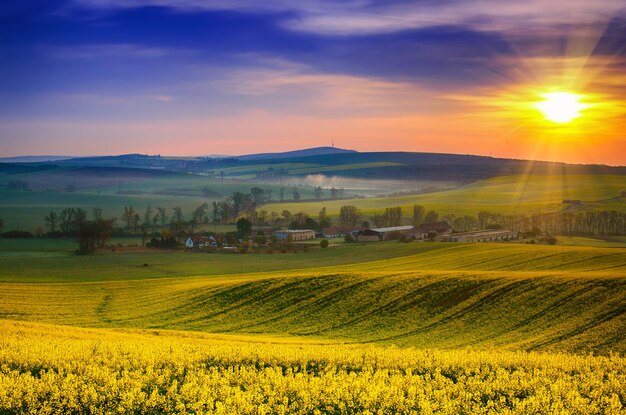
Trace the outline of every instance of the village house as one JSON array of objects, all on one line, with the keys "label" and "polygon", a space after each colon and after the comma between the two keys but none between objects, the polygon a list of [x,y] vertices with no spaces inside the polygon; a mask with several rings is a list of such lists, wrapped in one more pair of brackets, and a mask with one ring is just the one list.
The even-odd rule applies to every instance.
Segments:
[{"label": "village house", "polygon": [[279,231],[280,231],[280,229],[275,227],[261,227],[263,228],[259,228],[251,230],[250,237],[254,238],[258,236],[270,237],[274,232]]},{"label": "village house", "polygon": [[410,225],[405,226],[399,226],[380,228],[376,228],[364,230],[359,232],[357,236],[357,241],[361,242],[376,241],[395,239],[405,234],[414,228]]},{"label": "village house", "polygon": [[199,248],[206,247],[210,246],[212,242],[215,242],[215,239],[213,237],[195,236],[190,236],[185,242],[185,246],[190,249],[195,248]]},{"label": "village house", "polygon": [[329,238],[340,237],[344,236],[347,232],[343,232],[340,228],[335,226],[330,226],[332,227],[325,227],[323,228],[321,233],[323,238]]},{"label": "village house", "polygon": [[290,241],[295,242],[315,239],[316,234],[314,230],[281,230],[273,233],[272,236],[276,237],[278,241],[285,242]]},{"label": "village house", "polygon": [[412,238],[416,240],[424,240],[429,239],[431,235],[439,239],[444,236],[452,233],[453,229],[448,223],[444,221],[432,223],[422,224],[407,232],[405,236]]},{"label": "village house", "polygon": [[512,231],[499,229],[497,230],[482,230],[476,231],[455,233],[445,236],[442,240],[445,242],[493,242],[514,239],[515,237]]}]

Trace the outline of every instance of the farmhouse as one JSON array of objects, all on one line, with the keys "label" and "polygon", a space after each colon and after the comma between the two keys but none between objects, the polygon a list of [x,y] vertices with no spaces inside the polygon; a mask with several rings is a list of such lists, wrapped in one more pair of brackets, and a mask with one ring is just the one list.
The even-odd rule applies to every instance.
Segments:
[{"label": "farmhouse", "polygon": [[273,233],[273,236],[277,238],[279,242],[280,241],[294,241],[292,242],[307,240],[315,239],[315,230],[281,230]]},{"label": "farmhouse", "polygon": [[332,227],[324,227],[322,230],[322,236],[326,238],[328,238],[339,237],[344,236],[345,232],[343,232],[340,228],[335,226],[330,226]]},{"label": "farmhouse", "polygon": [[279,228],[271,227],[261,227],[263,228],[253,229],[251,232],[250,236],[253,238],[259,236],[264,236],[268,237],[270,236],[275,232],[280,230]]},{"label": "farmhouse", "polygon": [[190,236],[185,242],[185,246],[188,248],[195,248],[206,247],[210,246],[211,242],[215,242],[215,239],[211,237],[209,238],[201,236]]},{"label": "farmhouse", "polygon": [[396,239],[401,236],[413,229],[413,226],[409,225],[404,226],[399,226],[380,228],[376,228],[360,231],[357,236],[357,240],[360,242],[375,241],[385,240]]},{"label": "farmhouse", "polygon": [[439,237],[447,235],[451,233],[454,229],[446,222],[437,222],[433,223],[422,224],[407,232],[406,236],[411,237],[417,240],[421,240],[428,239],[432,235]]},{"label": "farmhouse", "polygon": [[443,239],[444,242],[487,242],[508,240],[514,238],[513,232],[506,230],[482,230],[478,231],[454,233],[446,236]]}]

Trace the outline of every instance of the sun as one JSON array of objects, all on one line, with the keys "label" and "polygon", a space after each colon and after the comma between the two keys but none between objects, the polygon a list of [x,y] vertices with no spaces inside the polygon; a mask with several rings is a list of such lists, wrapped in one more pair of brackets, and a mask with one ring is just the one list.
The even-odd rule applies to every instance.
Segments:
[{"label": "sun", "polygon": [[542,94],[544,100],[540,102],[535,103],[536,108],[543,113],[545,119],[558,124],[566,124],[581,116],[583,110],[589,107],[589,105],[581,102],[582,96],[577,94],[566,92],[553,92]]}]

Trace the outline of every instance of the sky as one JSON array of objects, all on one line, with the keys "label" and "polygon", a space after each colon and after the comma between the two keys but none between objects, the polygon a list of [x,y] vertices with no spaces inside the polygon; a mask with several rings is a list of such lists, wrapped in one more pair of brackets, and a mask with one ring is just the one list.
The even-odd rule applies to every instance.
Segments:
[{"label": "sky", "polygon": [[[622,0],[346,0],[340,1],[214,0],[10,0],[0,8],[0,156],[35,155],[105,155],[130,153],[180,155],[242,154],[281,151],[328,145],[364,151],[411,151],[489,155],[501,157],[626,165],[626,3]],[[576,93],[585,105],[580,117],[567,124],[552,123],[536,106],[550,92]]]}]

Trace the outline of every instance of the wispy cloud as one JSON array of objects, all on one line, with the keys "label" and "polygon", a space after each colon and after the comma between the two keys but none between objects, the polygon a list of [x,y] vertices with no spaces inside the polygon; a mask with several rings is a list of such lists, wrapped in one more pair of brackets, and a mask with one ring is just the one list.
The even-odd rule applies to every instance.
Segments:
[{"label": "wispy cloud", "polygon": [[290,2],[271,0],[261,2],[252,0],[75,0],[74,4],[84,7],[103,9],[117,8],[122,9],[155,6],[184,11],[201,11],[232,10],[251,13],[286,13],[290,16],[281,21],[283,26],[292,30],[326,35],[341,36],[363,35],[392,32],[438,26],[463,26],[486,31],[514,31],[520,34],[529,34],[534,30],[545,30],[552,26],[589,24],[598,22],[606,23],[614,17],[626,15],[626,7],[623,0],[563,1],[528,0],[523,2],[507,0],[460,0],[448,1],[378,2],[359,0],[337,2],[323,0]]},{"label": "wispy cloud", "polygon": [[144,46],[136,44],[114,43],[106,43],[104,44],[72,45],[73,46],[45,46],[41,48],[43,54],[49,57],[63,59],[81,59],[85,60],[98,59],[128,58],[133,59],[143,59],[160,58],[170,56],[192,55],[195,51],[188,49],[178,49],[162,47],[156,47]]}]

